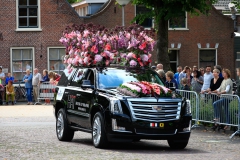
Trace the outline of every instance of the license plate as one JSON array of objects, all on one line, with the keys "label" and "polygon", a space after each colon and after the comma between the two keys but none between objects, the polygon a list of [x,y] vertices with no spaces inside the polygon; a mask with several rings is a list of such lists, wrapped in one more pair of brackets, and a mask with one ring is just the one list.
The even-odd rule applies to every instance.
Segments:
[{"label": "license plate", "polygon": [[164,128],[164,123],[150,123],[150,127],[153,128]]}]

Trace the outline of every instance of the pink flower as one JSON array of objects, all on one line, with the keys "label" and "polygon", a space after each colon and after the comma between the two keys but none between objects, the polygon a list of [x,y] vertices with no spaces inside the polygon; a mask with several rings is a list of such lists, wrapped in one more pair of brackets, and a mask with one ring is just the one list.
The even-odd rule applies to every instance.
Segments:
[{"label": "pink flower", "polygon": [[85,30],[83,36],[83,37],[87,37],[90,33],[88,30]]},{"label": "pink flower", "polygon": [[130,66],[136,66],[137,64],[137,62],[133,60],[130,61]]},{"label": "pink flower", "polygon": [[95,44],[93,47],[92,45],[91,52],[96,53],[98,53],[98,49]]},{"label": "pink flower", "polygon": [[102,56],[97,54],[96,56],[95,54],[95,59],[93,59],[97,62],[98,62],[102,61],[103,57]]},{"label": "pink flower", "polygon": [[149,58],[148,59],[148,55],[144,54],[140,56],[142,57],[141,58],[143,62],[147,62]]},{"label": "pink flower", "polygon": [[70,55],[74,53],[74,50],[72,48],[69,53]]},{"label": "pink flower", "polygon": [[81,64],[83,64],[83,61],[81,57],[78,62]]},{"label": "pink flower", "polygon": [[126,33],[126,38],[130,39],[131,37],[130,33]]},{"label": "pink flower", "polygon": [[126,53],[120,53],[120,57],[122,58],[126,58],[127,57]]},{"label": "pink flower", "polygon": [[88,64],[88,57],[85,57],[83,60],[85,64]]},{"label": "pink flower", "polygon": [[131,51],[127,56],[127,60],[128,59],[132,58],[133,54]]}]

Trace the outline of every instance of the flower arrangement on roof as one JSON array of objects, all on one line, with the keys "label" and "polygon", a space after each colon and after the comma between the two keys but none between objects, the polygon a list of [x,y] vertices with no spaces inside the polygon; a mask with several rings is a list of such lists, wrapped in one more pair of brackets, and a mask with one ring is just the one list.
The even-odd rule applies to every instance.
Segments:
[{"label": "flower arrangement on roof", "polygon": [[172,91],[169,89],[156,83],[152,83],[144,81],[139,81],[141,82],[127,82],[120,85],[117,89],[119,92],[125,95],[135,97],[152,97],[150,96],[159,97],[172,97]]},{"label": "flower arrangement on roof", "polygon": [[146,30],[141,26],[134,24],[126,28],[118,26],[112,29],[108,29],[102,26],[98,26],[91,24],[74,25],[71,27],[67,27],[63,33],[63,35],[59,41],[66,47],[66,54],[63,60],[66,65],[67,63],[69,68],[78,66],[85,67],[105,67],[112,63],[116,64],[121,64],[125,66],[132,67],[143,67],[148,66],[151,61],[151,56],[150,52],[154,50],[155,40],[150,37],[154,36],[155,30]]}]

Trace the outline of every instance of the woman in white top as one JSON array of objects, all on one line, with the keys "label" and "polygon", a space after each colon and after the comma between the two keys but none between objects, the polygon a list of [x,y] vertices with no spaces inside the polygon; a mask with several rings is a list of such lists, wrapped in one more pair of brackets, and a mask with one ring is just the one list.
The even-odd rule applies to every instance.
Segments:
[{"label": "woman in white top", "polygon": [[[213,104],[214,110],[214,114],[215,118],[214,121],[216,122],[220,122],[220,107],[224,107],[226,123],[229,124],[230,120],[229,106],[230,100],[231,99],[226,98],[222,98],[219,100],[214,102]],[[230,78],[231,75],[230,70],[224,68],[222,72],[224,80],[222,82],[220,87],[218,88],[216,93],[219,95],[224,94],[232,94],[232,89],[233,84],[231,79]],[[224,132],[228,127],[227,124],[224,128]],[[215,130],[217,126],[215,123]],[[223,117],[224,116],[221,116],[221,120]]]}]

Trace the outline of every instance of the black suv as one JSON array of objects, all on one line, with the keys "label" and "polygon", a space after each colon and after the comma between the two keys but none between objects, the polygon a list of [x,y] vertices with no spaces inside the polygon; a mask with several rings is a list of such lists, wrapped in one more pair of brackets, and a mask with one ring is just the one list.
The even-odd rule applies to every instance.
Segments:
[{"label": "black suv", "polygon": [[182,149],[187,146],[191,131],[191,119],[192,119],[190,102],[184,98],[176,96],[178,98],[166,97],[157,98],[155,97],[140,97],[136,98],[123,95],[115,89],[121,84],[125,82],[138,81],[137,77],[141,74],[141,81],[145,81],[157,83],[163,85],[162,81],[156,72],[150,69],[147,69],[140,72],[133,71],[126,71],[125,69],[115,68],[109,68],[103,71],[102,72],[95,68],[75,68],[70,72],[66,69],[62,75],[57,87],[56,88],[56,102],[54,105],[54,112],[56,119],[56,132],[57,136],[60,141],[72,141],[75,131],[82,131],[92,133],[92,140],[95,147],[100,148],[106,147],[109,142],[125,142],[138,141],[141,139],[167,140],[170,147],[177,149]]}]

